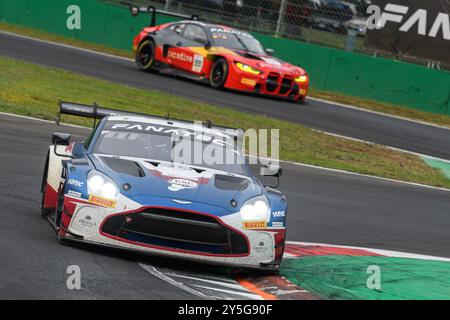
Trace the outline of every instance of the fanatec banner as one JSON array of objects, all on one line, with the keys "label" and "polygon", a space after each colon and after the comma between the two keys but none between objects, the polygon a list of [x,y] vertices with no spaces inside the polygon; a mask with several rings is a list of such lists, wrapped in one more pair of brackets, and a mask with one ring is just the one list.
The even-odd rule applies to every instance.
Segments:
[{"label": "fanatec banner", "polygon": [[383,51],[391,52],[400,56],[405,56],[421,58],[433,61],[438,61],[450,64],[450,0],[372,0],[374,6],[369,9],[371,15],[368,20],[367,46]]}]

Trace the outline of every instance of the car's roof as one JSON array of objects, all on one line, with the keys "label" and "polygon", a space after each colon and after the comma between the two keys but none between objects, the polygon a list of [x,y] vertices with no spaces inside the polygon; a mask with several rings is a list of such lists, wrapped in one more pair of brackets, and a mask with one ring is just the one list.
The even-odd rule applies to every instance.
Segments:
[{"label": "car's roof", "polygon": [[248,33],[247,31],[238,29],[233,27],[218,24],[206,23],[201,21],[191,20],[185,20],[181,21],[178,21],[173,23],[173,24],[177,23],[178,24],[195,24],[201,26],[205,28],[218,28],[223,29],[234,30],[239,31],[244,33]]}]

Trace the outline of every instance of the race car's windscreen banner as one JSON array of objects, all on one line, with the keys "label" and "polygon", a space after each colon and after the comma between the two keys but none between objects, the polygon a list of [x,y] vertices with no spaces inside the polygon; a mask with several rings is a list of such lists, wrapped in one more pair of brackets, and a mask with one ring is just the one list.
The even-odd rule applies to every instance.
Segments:
[{"label": "race car's windscreen banner", "polygon": [[450,64],[450,0],[374,0],[371,2],[379,8],[378,17],[372,12],[373,15],[368,19],[367,46],[381,51],[385,51],[404,56],[423,58],[432,61],[440,61]]}]

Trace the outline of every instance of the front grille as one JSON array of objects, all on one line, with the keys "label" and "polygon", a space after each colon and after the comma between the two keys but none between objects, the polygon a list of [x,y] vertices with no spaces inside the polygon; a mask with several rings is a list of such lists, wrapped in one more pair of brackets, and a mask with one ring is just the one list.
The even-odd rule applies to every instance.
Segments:
[{"label": "front grille", "polygon": [[246,239],[240,234],[220,224],[215,218],[200,214],[173,210],[152,208],[142,212],[115,216],[108,219],[104,224],[102,228],[102,232],[108,235],[143,244],[201,253],[225,255],[230,254],[244,254],[248,252],[248,247]]},{"label": "front grille", "polygon": [[287,77],[283,78],[281,87],[279,93],[282,95],[284,95],[291,91],[293,83],[293,79],[290,77]]},{"label": "front grille", "polygon": [[278,81],[280,77],[280,75],[276,73],[270,73],[266,81],[266,88],[268,92],[275,92],[278,88]]}]

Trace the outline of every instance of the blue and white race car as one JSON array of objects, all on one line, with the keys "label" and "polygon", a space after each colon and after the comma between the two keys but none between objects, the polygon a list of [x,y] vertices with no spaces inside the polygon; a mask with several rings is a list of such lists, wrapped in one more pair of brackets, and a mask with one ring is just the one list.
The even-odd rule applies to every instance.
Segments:
[{"label": "blue and white race car", "polygon": [[[212,263],[234,267],[277,271],[280,267],[285,241],[287,203],[284,195],[272,187],[264,186],[252,173],[238,144],[243,138],[243,131],[213,125],[209,122],[197,123],[70,103],[60,103],[60,114],[69,114],[101,120],[84,142],[70,142],[70,134],[53,133],[53,145],[49,147],[42,185],[42,213],[55,227],[59,239],[100,245],[159,255],[190,259],[201,262]],[[277,166],[264,166],[261,171],[261,175],[275,177],[277,186],[282,169]],[[194,159],[209,149],[220,155],[228,161],[205,161],[204,157]]]}]

